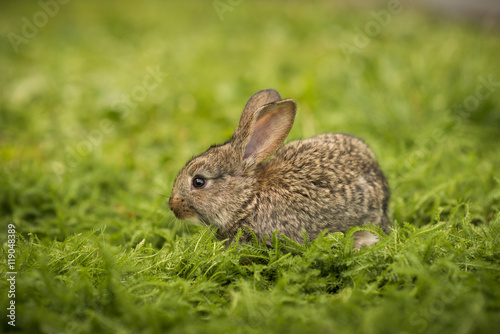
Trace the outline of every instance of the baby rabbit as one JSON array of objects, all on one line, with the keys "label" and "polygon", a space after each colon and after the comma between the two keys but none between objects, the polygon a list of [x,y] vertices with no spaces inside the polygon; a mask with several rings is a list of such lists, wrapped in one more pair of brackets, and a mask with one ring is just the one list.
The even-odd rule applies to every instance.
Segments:
[{"label": "baby rabbit", "polygon": [[[331,232],[344,232],[355,225],[372,224],[379,226],[384,232],[389,233],[389,220],[386,212],[390,194],[388,184],[372,152],[362,140],[346,134],[331,133],[319,135],[308,139],[293,141],[280,148],[292,127],[296,112],[296,102],[292,99],[282,99],[276,90],[269,89],[257,92],[248,101],[241,116],[238,127],[230,140],[222,144],[212,146],[205,152],[191,159],[179,173],[174,183],[169,205],[177,218],[218,226],[218,237],[232,241],[240,228],[245,230],[239,241],[251,241],[251,235],[245,227],[249,227],[261,240],[276,231],[299,243],[303,241],[303,229],[311,240],[325,229]],[[376,242],[378,238],[369,232],[361,231],[355,237],[355,249]],[[263,162],[275,152],[274,157]],[[271,243],[271,237],[266,242]]]}]

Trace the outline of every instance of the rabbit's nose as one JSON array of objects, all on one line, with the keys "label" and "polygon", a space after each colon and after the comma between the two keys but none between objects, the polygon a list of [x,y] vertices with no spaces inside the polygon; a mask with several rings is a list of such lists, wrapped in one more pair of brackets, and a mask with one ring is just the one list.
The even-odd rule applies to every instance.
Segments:
[{"label": "rabbit's nose", "polygon": [[184,217],[186,215],[182,213],[187,210],[184,207],[184,200],[180,197],[176,195],[172,194],[169,200],[169,206],[171,210],[175,215],[177,218],[182,219],[183,215]]},{"label": "rabbit's nose", "polygon": [[169,206],[172,211],[174,211],[174,209],[179,201],[178,197],[176,195],[172,194],[169,199]]}]

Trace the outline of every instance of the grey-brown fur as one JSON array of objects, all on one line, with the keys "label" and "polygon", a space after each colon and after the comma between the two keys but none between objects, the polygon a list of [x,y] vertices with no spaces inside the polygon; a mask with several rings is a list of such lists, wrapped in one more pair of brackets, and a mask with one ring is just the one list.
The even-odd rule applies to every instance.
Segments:
[{"label": "grey-brown fur", "polygon": [[[386,233],[390,230],[387,210],[389,190],[386,180],[375,159],[374,154],[362,140],[345,134],[325,134],[303,140],[293,141],[280,148],[292,126],[296,110],[295,101],[288,99],[282,100],[275,90],[265,90],[257,93],[248,101],[242,114],[239,125],[231,140],[221,145],[213,146],[203,153],[189,161],[176,178],[169,203],[172,210],[178,218],[217,225],[219,238],[232,240],[239,228],[250,227],[260,239],[271,235],[275,230],[298,242],[302,242],[302,230],[306,231],[309,238],[313,239],[323,230],[343,232],[354,226],[366,224],[379,225]],[[207,180],[204,189],[195,189],[191,180],[196,176],[200,176]],[[279,148],[274,157],[265,162],[261,162],[271,155]],[[367,240],[359,240],[358,245],[373,243]],[[241,241],[247,241],[250,234],[244,233]]]}]

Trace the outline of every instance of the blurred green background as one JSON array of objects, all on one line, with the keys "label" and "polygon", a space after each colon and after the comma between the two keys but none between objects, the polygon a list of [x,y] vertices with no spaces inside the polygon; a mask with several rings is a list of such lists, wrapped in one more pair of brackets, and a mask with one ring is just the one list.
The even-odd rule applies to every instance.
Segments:
[{"label": "blurred green background", "polygon": [[[500,39],[497,16],[484,19],[475,12],[451,17],[422,5],[407,1],[354,2],[349,4],[330,1],[103,1],[3,1],[0,5],[0,215],[2,227],[13,221],[19,234],[18,246],[26,252],[18,260],[24,271],[18,284],[34,294],[18,297],[24,313],[19,315],[20,329],[47,332],[69,332],[79,325],[82,332],[109,329],[125,332],[139,330],[127,322],[125,314],[109,315],[98,294],[90,309],[102,307],[103,319],[83,325],[82,313],[72,313],[60,319],[49,317],[65,309],[65,299],[47,301],[42,292],[57,282],[72,292],[82,288],[66,276],[91,270],[85,265],[63,260],[55,267],[41,265],[69,245],[77,252],[93,252],[104,247],[114,248],[107,265],[114,267],[119,251],[130,252],[143,240],[151,253],[160,252],[167,256],[179,250],[179,244],[195,242],[205,228],[177,221],[166,205],[175,176],[189,158],[231,137],[247,98],[260,89],[273,88],[298,102],[298,114],[288,140],[312,136],[324,132],[346,132],[363,138],[372,147],[390,183],[392,194],[390,209],[396,231],[406,223],[415,228],[409,235],[416,235],[436,225],[432,233],[447,234],[440,223],[454,224],[465,223],[473,229],[497,228],[500,203]],[[499,248],[475,247],[470,240],[457,248],[477,251],[476,257],[488,268],[482,281],[498,284],[489,297],[480,292],[482,319],[458,326],[465,332],[487,330],[500,309],[487,301],[498,296]],[[416,294],[384,296],[380,286],[380,296],[387,303],[385,311],[376,310],[376,297],[368,297],[367,315],[360,320],[365,332],[387,332],[385,327],[369,326],[375,315],[387,315],[402,308],[401,330],[422,332],[419,326],[407,325],[414,309],[403,306]],[[223,321],[211,329],[225,332],[224,321],[229,313],[196,310],[204,296],[201,288],[198,301],[185,301],[195,310],[177,315],[177,332],[188,331],[190,318],[195,326]],[[235,311],[228,287],[223,284],[217,288],[225,303],[219,304],[208,297],[216,308]],[[274,293],[272,277],[264,290],[254,287],[256,303]],[[359,293],[355,302],[362,302],[366,285],[342,285]],[[305,331],[309,326],[291,311],[297,331]],[[464,273],[464,262],[447,253],[446,259]],[[88,288],[91,295],[107,282],[97,278]],[[81,248],[75,246],[85,239],[103,243]],[[300,305],[316,304],[307,297],[296,297]],[[459,317],[464,307],[449,311],[449,318]],[[6,232],[1,231],[0,239],[6,252]],[[452,329],[447,321],[433,330]],[[497,244],[498,236],[491,232],[491,243]],[[326,298],[337,298],[336,292],[325,293]],[[116,321],[112,327],[101,325],[107,321]],[[253,274],[238,279],[252,281]],[[133,295],[147,305],[149,300]],[[401,250],[403,240],[394,241]],[[457,245],[450,241],[448,251]],[[340,329],[333,324],[324,327]]]}]

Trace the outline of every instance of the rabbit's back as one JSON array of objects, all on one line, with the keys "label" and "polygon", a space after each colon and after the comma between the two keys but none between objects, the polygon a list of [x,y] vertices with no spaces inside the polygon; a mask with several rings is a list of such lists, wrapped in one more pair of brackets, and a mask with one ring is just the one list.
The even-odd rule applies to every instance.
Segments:
[{"label": "rabbit's back", "polygon": [[304,228],[311,239],[323,230],[338,231],[345,231],[354,226],[370,223],[380,226],[384,231],[388,232],[387,204],[389,199],[389,190],[387,182],[375,159],[374,154],[362,140],[346,134],[333,134],[329,133],[303,140],[293,141],[280,148],[272,159],[258,166],[256,171],[257,181],[256,192],[259,198],[255,207],[253,220],[260,223],[254,226],[263,235],[268,235],[278,228],[282,233],[298,241],[302,239],[301,233]]}]

